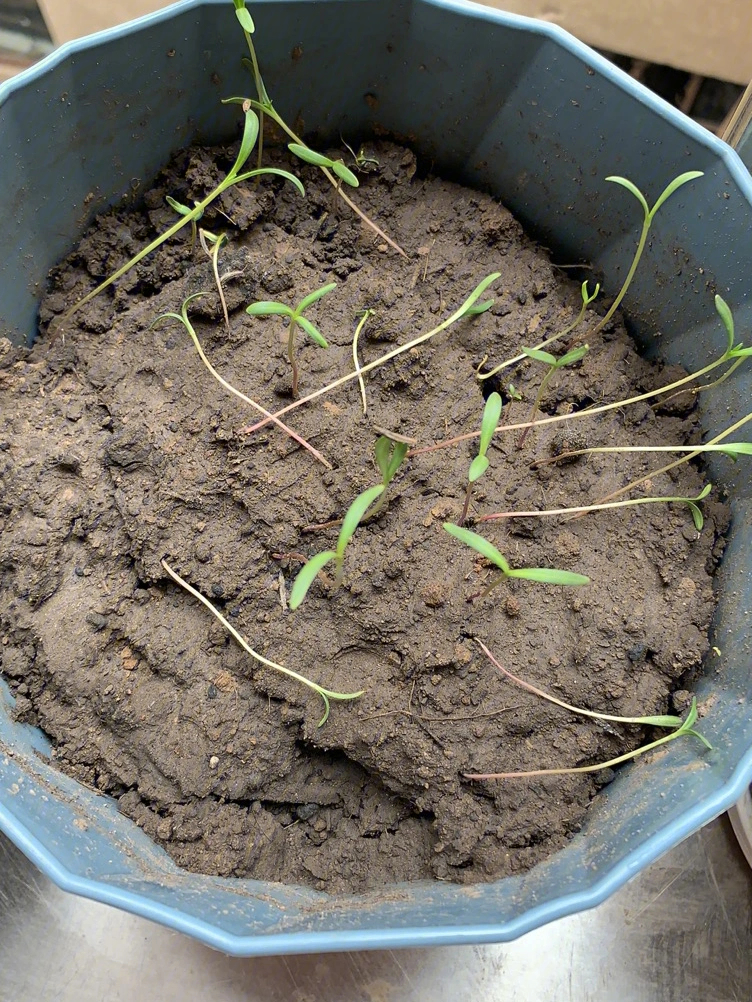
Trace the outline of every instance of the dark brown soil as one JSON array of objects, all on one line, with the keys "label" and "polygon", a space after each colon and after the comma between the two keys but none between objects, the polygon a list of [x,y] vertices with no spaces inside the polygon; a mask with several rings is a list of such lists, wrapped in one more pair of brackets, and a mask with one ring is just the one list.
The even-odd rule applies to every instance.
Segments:
[{"label": "dark brown soil", "polygon": [[[285,600],[302,559],[335,544],[337,526],[308,532],[309,525],[337,521],[357,494],[380,480],[373,459],[376,425],[428,443],[478,429],[484,401],[473,373],[485,354],[496,363],[571,323],[579,307],[579,285],[564,278],[496,200],[432,177],[419,177],[412,153],[382,142],[379,173],[363,178],[358,200],[406,248],[409,261],[388,250],[305,169],[306,200],[277,180],[229,193],[201,224],[231,233],[219,267],[243,273],[226,281],[232,330],[224,328],[207,257],[184,236],[171,242],[80,312],[62,337],[41,339],[29,352],[5,348],[0,363],[2,669],[17,695],[16,713],[51,734],[61,769],[120,800],[120,807],[189,870],[307,884],[330,891],[357,891],[421,877],[477,882],[525,869],[562,846],[579,827],[606,774],[476,783],[462,773],[596,763],[642,744],[653,732],[576,717],[513,686],[486,660],[473,638],[482,639],[507,668],[570,702],[613,714],[636,715],[687,707],[681,679],[702,659],[713,603],[711,575],[720,555],[727,510],[711,500],[705,503],[706,528],[698,535],[686,506],[658,504],[594,514],[574,521],[543,518],[476,525],[517,566],[553,566],[588,574],[591,585],[571,589],[516,580],[470,602],[494,576],[487,564],[441,529],[460,513],[475,442],[411,458],[397,474],[383,514],[358,530],[346,554],[344,586],[335,592],[325,573],[295,614]],[[470,515],[592,502],[667,461],[641,454],[605,454],[531,471],[530,462],[579,439],[589,444],[666,444],[700,440],[692,399],[686,395],[653,410],[646,404],[532,432],[521,452],[514,433],[494,439],[489,470],[474,489]],[[244,436],[254,413],[213,381],[179,323],[150,324],[193,292],[207,291],[190,309],[206,354],[224,378],[274,411],[290,400],[281,318],[250,319],[242,307],[259,298],[295,302],[328,280],[339,285],[308,313],[331,343],[326,351],[299,336],[303,394],[352,370],[351,344],[360,309],[376,310],[360,342],[361,364],[437,325],[493,270],[501,271],[491,311],[460,323],[366,376],[367,417],[356,381],[290,413],[286,420],[329,458],[330,471],[272,426]],[[42,310],[43,326],[174,219],[164,194],[189,202],[204,194],[231,162],[232,150],[184,152],[145,196],[145,211],[126,206],[101,218],[54,277]],[[640,358],[620,324],[610,324],[582,363],[557,375],[543,401],[545,413],[562,413],[662,385],[677,374]],[[334,703],[328,723],[317,728],[324,707],[315,693],[249,658],[202,605],[167,578],[162,557],[221,610],[260,653],[335,690],[366,690],[356,702]],[[524,420],[543,374],[540,364],[527,361],[506,372],[525,398],[505,409],[504,422]],[[638,489],[648,495],[696,495],[704,484],[699,469],[686,465]]]}]

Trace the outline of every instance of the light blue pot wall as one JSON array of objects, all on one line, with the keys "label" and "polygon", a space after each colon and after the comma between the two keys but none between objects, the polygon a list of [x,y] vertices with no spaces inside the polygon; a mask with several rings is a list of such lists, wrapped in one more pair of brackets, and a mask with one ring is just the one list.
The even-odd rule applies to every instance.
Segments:
[{"label": "light blue pot wall", "polygon": [[[719,291],[734,309],[738,339],[752,343],[752,183],[741,161],[730,150],[581,44],[553,27],[451,0],[260,0],[252,6],[265,81],[281,112],[332,138],[365,135],[375,124],[406,136],[442,170],[495,193],[549,246],[573,261],[592,260],[613,292],[629,264],[639,228],[639,211],[630,194],[603,179],[610,174],[627,175],[654,199],[673,176],[691,168],[706,176],[684,187],[661,209],[627,306],[640,337],[658,330],[660,351],[692,368],[721,354],[725,338],[712,305]],[[596,904],[634,873],[734,802],[752,777],[749,622],[752,617],[750,477],[741,463],[729,482],[734,514],[733,531],[722,569],[715,643],[722,651],[698,685],[699,697],[716,694],[702,727],[716,751],[699,759],[693,742],[673,743],[651,761],[627,768],[599,799],[585,828],[566,849],[529,873],[471,889],[439,883],[398,886],[384,893],[336,899],[302,888],[197,876],[182,872],[104,797],[96,796],[51,769],[40,733],[10,721],[7,689],[0,690],[0,826],[34,861],[64,887],[158,920],[232,954],[256,954],[502,940],[513,938],[551,919]],[[0,87],[0,220],[5,230],[0,275],[0,333],[19,341],[34,339],[37,304],[48,270],[67,251],[94,212],[145,185],[171,153],[192,139],[224,140],[237,135],[238,109],[220,105],[220,97],[250,92],[250,79],[240,63],[244,43],[229,1],[187,2],[138,22],[64,47],[36,67]],[[739,376],[708,397],[706,423],[716,432],[751,399],[749,376]]]}]

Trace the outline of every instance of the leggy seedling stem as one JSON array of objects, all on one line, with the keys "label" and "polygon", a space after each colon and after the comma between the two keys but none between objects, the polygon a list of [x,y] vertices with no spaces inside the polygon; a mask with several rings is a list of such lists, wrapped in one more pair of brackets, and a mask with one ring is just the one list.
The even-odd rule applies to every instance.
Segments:
[{"label": "leggy seedling stem", "polygon": [[[529,427],[537,428],[565,421],[572,421],[590,417],[618,409],[659,396],[686,385],[728,362],[732,363],[726,375],[737,368],[744,360],[752,355],[752,348],[746,348],[739,344],[733,345],[733,325],[729,325],[724,318],[722,307],[730,314],[727,306],[720,296],[715,296],[716,308],[726,327],[728,338],[728,346],[720,357],[695,372],[662,387],[627,399],[571,413],[556,415],[533,422],[525,422],[500,426],[495,429],[496,433],[520,430]],[[409,452],[411,457],[444,449],[478,437],[480,432],[470,432]],[[728,429],[722,437],[733,429]],[[721,438],[713,439],[713,444]],[[740,425],[735,424],[733,430]]]},{"label": "leggy seedling stem", "polygon": [[[236,16],[243,31],[250,56],[251,67],[257,94],[257,100],[237,97],[227,99],[222,103],[241,103],[248,100],[250,106],[258,111],[263,119],[264,114],[272,119],[288,136],[292,142],[310,153],[314,153],[290,127],[276,110],[266,89],[260,71],[252,37],[256,27],[246,7],[245,0],[233,0]],[[334,175],[327,165],[321,163],[320,168],[335,189],[338,196],[383,240],[402,256],[407,258],[406,252],[372,220],[341,190],[340,179]],[[260,168],[263,136],[259,145],[259,158],[258,162]]]},{"label": "leggy seedling stem", "polygon": [[464,778],[477,781],[516,778],[528,778],[550,775],[560,775],[595,772],[603,770],[633,759],[657,747],[683,736],[693,736],[702,742],[709,751],[713,748],[703,735],[693,728],[699,716],[694,696],[688,715],[684,721],[674,716],[619,717],[595,712],[572,706],[521,680],[504,669],[482,641],[477,640],[484,653],[501,672],[521,687],[541,697],[574,713],[594,718],[623,723],[673,728],[671,733],[630,752],[605,762],[590,766],[498,773],[463,773]]},{"label": "leggy seedling stem", "polygon": [[157,317],[152,323],[152,327],[167,318],[176,320],[182,324],[189,335],[201,360],[209,372],[224,388],[259,412],[267,416],[282,431],[308,451],[320,462],[331,470],[332,466],[326,458],[307,441],[251,398],[239,391],[223,378],[213,367],[206,356],[187,313],[188,304],[194,299],[201,297],[206,293],[200,292],[187,297],[182,304],[180,313],[168,312]]},{"label": "leggy seedling stem", "polygon": [[[460,307],[449,317],[436,327],[405,344],[396,348],[377,359],[307,395],[281,409],[272,416],[279,419],[291,410],[308,403],[355,379],[383,365],[392,359],[424,343],[470,313],[475,303],[490,285],[500,277],[500,273],[492,273],[481,281]],[[270,417],[240,430],[240,434],[250,434],[263,428],[272,418]],[[493,301],[488,301],[486,308]]]},{"label": "leggy seedling stem", "polygon": [[299,179],[287,171],[277,168],[263,168],[242,172],[243,167],[251,153],[259,133],[259,120],[256,114],[251,108],[249,102],[245,102],[243,106],[244,118],[243,136],[235,162],[226,176],[205,198],[195,203],[194,208],[181,207],[187,209],[172,226],[141,250],[94,289],[79,300],[63,314],[57,324],[58,331],[82,306],[88,303],[152,252],[190,223],[194,227],[208,206],[230,187],[245,180],[265,174],[280,176],[294,184],[300,193],[304,196],[304,189]]},{"label": "leggy seedling stem", "polygon": [[590,505],[527,511],[501,512],[483,515],[476,520],[478,523],[512,518],[583,514],[590,512],[655,503],[679,503],[686,504],[690,509],[695,526],[698,532],[702,530],[704,523],[702,513],[696,503],[706,498],[712,489],[712,485],[706,485],[697,497],[693,498],[674,496],[651,497],[632,499],[620,502],[598,503]]},{"label": "leggy seedling stem", "polygon": [[205,606],[215,617],[245,651],[258,662],[264,665],[292,678],[316,692],[324,702],[325,708],[324,714],[316,727],[321,727],[327,721],[330,711],[330,700],[341,701],[349,701],[359,698],[366,690],[362,690],[351,693],[341,693],[324,688],[301,674],[272,661],[255,651],[244,638],[222,615],[210,601],[175,572],[163,558],[161,564],[173,580]]}]

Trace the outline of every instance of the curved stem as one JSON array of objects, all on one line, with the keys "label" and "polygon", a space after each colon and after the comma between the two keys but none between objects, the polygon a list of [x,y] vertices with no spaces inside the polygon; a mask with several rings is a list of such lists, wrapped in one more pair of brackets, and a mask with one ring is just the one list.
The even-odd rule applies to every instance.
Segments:
[{"label": "curved stem", "polygon": [[355,699],[364,694],[365,690],[352,693],[340,693],[324,688],[301,674],[274,662],[266,658],[251,648],[245,639],[201,592],[194,588],[181,577],[162,559],[161,564],[170,576],[183,588],[205,606],[248,654],[260,663],[292,678],[316,692],[322,699],[325,705],[325,714],[316,726],[321,727],[328,718],[330,710],[329,700],[346,701]]}]

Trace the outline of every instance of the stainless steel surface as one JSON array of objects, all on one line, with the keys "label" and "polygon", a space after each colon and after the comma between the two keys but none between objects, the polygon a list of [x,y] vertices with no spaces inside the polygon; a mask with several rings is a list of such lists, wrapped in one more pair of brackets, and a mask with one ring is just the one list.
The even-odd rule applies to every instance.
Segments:
[{"label": "stainless steel surface", "polygon": [[596,909],[556,922],[507,945],[252,959],[231,959],[149,922],[60,892],[0,835],[0,1002],[233,1002],[416,1002],[423,999],[437,1002],[735,1002],[752,1000],[752,874],[737,845],[727,819],[722,817],[682,844]]}]

